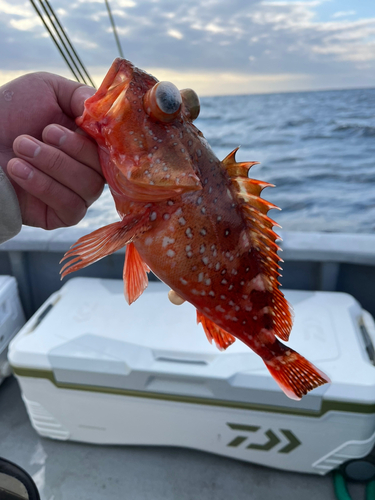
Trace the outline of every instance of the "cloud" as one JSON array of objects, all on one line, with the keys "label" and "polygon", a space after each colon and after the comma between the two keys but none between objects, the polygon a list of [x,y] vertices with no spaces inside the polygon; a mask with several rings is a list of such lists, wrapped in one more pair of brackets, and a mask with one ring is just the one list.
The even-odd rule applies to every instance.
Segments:
[{"label": "cloud", "polygon": [[356,11],[352,10],[348,11],[340,11],[333,14],[332,17],[335,18],[344,17],[354,15],[356,14]]},{"label": "cloud", "polygon": [[[141,68],[161,68],[174,74],[191,74],[207,93],[211,81],[211,93],[222,93],[226,88],[229,93],[259,91],[250,82],[260,82],[253,75],[260,75],[265,83],[264,89],[295,89],[297,85],[306,85],[332,87],[364,85],[373,85],[373,73],[375,69],[375,17],[350,20],[355,10],[337,11],[327,20],[321,21],[317,13],[323,1],[294,1],[230,0],[190,0],[186,2],[171,0],[111,0],[112,9],[125,56]],[[66,70],[61,58],[49,37],[45,38],[45,29],[28,3],[22,0],[0,0],[0,29],[7,48],[0,55],[0,68],[10,70],[57,67]],[[53,6],[56,11],[61,10],[61,20],[71,39],[75,42],[78,53],[92,74],[101,75],[102,68],[108,68],[118,52],[103,0],[76,0],[67,8],[64,0],[54,0]],[[237,78],[237,84],[226,76],[231,74]],[[331,0],[332,4],[340,5],[339,0]]]}]

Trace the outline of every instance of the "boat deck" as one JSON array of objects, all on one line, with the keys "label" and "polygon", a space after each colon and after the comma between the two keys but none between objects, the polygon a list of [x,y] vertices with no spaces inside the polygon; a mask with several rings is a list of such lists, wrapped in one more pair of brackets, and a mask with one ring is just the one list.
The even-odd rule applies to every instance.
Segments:
[{"label": "boat deck", "polygon": [[[317,476],[280,471],[194,450],[168,447],[102,446],[52,440],[40,437],[32,428],[25,409],[17,382],[14,377],[9,377],[0,387],[0,413],[1,417],[0,436],[0,455],[18,464],[31,474],[41,493],[41,500],[117,500],[121,499],[138,500],[227,500],[231,498],[238,500],[300,500],[306,497],[310,500],[335,500],[331,476]],[[351,483],[350,489],[353,499],[365,499],[364,486]]]}]

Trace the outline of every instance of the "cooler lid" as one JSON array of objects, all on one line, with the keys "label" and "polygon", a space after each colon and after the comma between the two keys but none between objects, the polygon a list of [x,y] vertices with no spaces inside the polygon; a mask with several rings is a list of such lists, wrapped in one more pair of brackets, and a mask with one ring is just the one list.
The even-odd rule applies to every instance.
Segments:
[{"label": "cooler lid", "polygon": [[336,399],[353,397],[366,402],[367,390],[375,385],[375,370],[366,353],[359,324],[362,317],[361,307],[350,295],[339,293],[295,291],[283,290],[296,314],[289,345],[313,362],[329,376],[333,383],[314,390],[297,403],[284,395],[273,380],[261,359],[239,340],[224,352],[209,344],[201,326],[196,324],[196,309],[188,303],[178,307],[171,304],[167,297],[168,287],[161,282],[151,282],[142,296],[129,307],[123,298],[123,281],[88,278],[73,278],[54,294],[30,320],[11,343],[9,356],[12,366],[26,375],[35,376],[42,371],[50,371],[57,385],[106,390],[140,391],[146,394],[176,394],[188,397],[227,401],[247,402],[304,409],[319,410],[323,397]]}]

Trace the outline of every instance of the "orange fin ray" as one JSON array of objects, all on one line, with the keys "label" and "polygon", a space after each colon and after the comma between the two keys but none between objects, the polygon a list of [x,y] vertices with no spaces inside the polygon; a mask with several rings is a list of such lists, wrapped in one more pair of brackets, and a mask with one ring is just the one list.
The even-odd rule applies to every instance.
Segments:
[{"label": "orange fin ray", "polygon": [[127,245],[123,273],[125,299],[129,305],[139,298],[148,285],[148,278],[147,273],[151,270],[143,260],[132,242]]},{"label": "orange fin ray", "polygon": [[247,178],[249,169],[254,165],[258,164],[260,163],[255,161],[247,162],[236,162],[235,157],[236,152],[238,151],[239,147],[237,147],[230,153],[227,156],[222,162],[225,167],[227,172],[230,177],[243,177]]},{"label": "orange fin ray", "polygon": [[147,225],[149,212],[148,211],[142,215],[129,215],[123,218],[123,220],[103,227],[79,239],[64,256],[61,260],[60,263],[67,259],[72,259],[65,263],[60,272],[62,280],[67,275],[83,268],[115,252],[123,247],[127,244],[138,234],[147,230]]},{"label": "orange fin ray", "polygon": [[332,382],[328,377],[311,363],[298,353],[279,342],[280,354],[274,356],[272,359],[265,361],[266,366],[277,383],[288,397],[295,400],[299,400],[311,390],[324,384]]},{"label": "orange fin ray", "polygon": [[275,187],[275,185],[270,183],[254,179],[248,178],[239,177],[235,177],[232,181],[236,187],[239,195],[244,195],[248,194],[256,196],[259,196],[263,189],[267,187]]},{"label": "orange fin ray", "polygon": [[197,309],[197,324],[201,323],[208,340],[211,344],[213,339],[215,343],[219,350],[224,350],[236,341],[235,337],[228,333],[213,322],[204,315],[199,311]]}]

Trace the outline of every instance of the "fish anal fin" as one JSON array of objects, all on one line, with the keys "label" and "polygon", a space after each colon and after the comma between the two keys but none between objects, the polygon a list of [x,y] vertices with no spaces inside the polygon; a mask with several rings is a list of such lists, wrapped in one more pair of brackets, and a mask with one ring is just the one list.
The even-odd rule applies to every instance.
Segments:
[{"label": "fish anal fin", "polygon": [[277,345],[273,345],[272,350],[281,351],[268,360],[264,360],[266,365],[272,376],[287,396],[292,399],[299,400],[306,394],[313,389],[331,381],[328,377],[311,363],[298,353],[277,341]]},{"label": "fish anal fin", "polygon": [[129,305],[139,298],[148,285],[148,278],[147,273],[151,270],[143,260],[132,242],[127,245],[123,272],[124,286],[124,292],[125,298]]},{"label": "fish anal fin", "polygon": [[71,273],[86,267],[91,264],[117,251],[129,243],[135,236],[144,232],[148,228],[149,220],[149,209],[142,214],[135,215],[131,214],[126,216],[120,221],[103,227],[79,239],[64,256],[60,263],[68,259],[60,271],[61,279]]},{"label": "fish anal fin", "polygon": [[216,324],[199,311],[197,309],[197,324],[201,323],[208,340],[211,344],[213,339],[215,343],[219,350],[224,350],[234,343],[235,337],[230,334],[221,328]]}]

